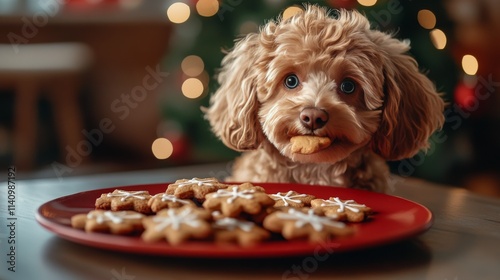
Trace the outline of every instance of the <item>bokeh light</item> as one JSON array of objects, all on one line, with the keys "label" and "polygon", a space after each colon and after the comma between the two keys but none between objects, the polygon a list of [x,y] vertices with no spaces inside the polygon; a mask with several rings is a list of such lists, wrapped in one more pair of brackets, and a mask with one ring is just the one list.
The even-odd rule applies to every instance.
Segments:
[{"label": "bokeh light", "polygon": [[472,55],[467,54],[462,57],[462,67],[465,73],[469,75],[474,75],[477,73],[479,65],[477,59]]},{"label": "bokeh light", "polygon": [[433,12],[429,10],[423,9],[418,12],[417,18],[420,25],[424,28],[429,30],[434,28],[436,24],[436,17]]},{"label": "bokeh light", "polygon": [[297,6],[291,6],[287,8],[286,8],[283,13],[283,20],[285,20],[289,18],[298,13],[303,12],[303,9]]},{"label": "bokeh light", "polygon": [[203,72],[195,78],[199,79],[201,81],[205,89],[208,89],[209,81],[210,81],[210,77],[207,71],[203,71]]},{"label": "bokeh light", "polygon": [[154,156],[158,159],[166,159],[170,157],[172,155],[173,151],[173,147],[172,142],[165,138],[158,138],[156,139],[155,139],[152,145],[152,152]]},{"label": "bokeh light", "polygon": [[445,48],[447,43],[447,38],[444,32],[439,29],[433,29],[430,33],[431,40],[433,44],[436,49],[441,50]]},{"label": "bokeh light", "polygon": [[179,24],[184,22],[187,21],[190,16],[190,9],[188,5],[184,3],[180,2],[176,2],[171,5],[167,10],[167,16],[168,18],[171,22]]},{"label": "bokeh light", "polygon": [[209,17],[214,15],[218,12],[219,8],[219,2],[216,0],[199,0],[196,4],[196,9],[198,13],[200,16]]},{"label": "bokeh light", "polygon": [[195,78],[188,78],[183,82],[182,87],[181,89],[184,96],[191,99],[195,99],[199,97],[203,94],[204,90],[204,88],[203,84],[199,79]]},{"label": "bokeh light", "polygon": [[204,68],[204,63],[202,59],[198,56],[194,55],[190,55],[190,56],[185,57],[181,63],[181,68],[184,74],[191,77],[195,77],[199,75],[203,72]]},{"label": "bokeh light", "polygon": [[377,0],[357,0],[360,5],[368,7],[374,6],[377,2]]},{"label": "bokeh light", "polygon": [[259,29],[259,27],[257,23],[253,21],[247,21],[243,23],[240,26],[239,30],[240,34],[246,34],[254,32],[257,32]]}]

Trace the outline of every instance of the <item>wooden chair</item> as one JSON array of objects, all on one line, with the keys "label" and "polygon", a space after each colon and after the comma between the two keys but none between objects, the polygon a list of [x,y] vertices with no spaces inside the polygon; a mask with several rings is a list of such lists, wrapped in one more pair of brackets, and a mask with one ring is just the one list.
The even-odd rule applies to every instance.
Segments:
[{"label": "wooden chair", "polygon": [[81,88],[82,76],[91,63],[92,53],[88,47],[79,43],[52,43],[48,44],[32,44],[20,45],[15,48],[8,44],[0,44],[0,87],[15,89],[14,108],[14,163],[18,169],[32,169],[35,165],[37,153],[38,107],[38,100],[42,92],[46,92],[53,111],[55,127],[58,133],[61,152],[64,156],[67,145],[74,148],[82,138],[83,121],[79,106],[78,97]]}]

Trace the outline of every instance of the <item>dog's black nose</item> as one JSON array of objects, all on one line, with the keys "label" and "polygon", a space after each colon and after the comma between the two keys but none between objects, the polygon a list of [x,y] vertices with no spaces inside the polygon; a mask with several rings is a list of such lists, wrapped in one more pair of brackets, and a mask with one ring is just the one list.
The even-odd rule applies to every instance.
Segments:
[{"label": "dog's black nose", "polygon": [[303,126],[309,129],[314,130],[322,127],[328,122],[329,116],[327,112],[325,110],[313,107],[307,107],[302,110],[299,117],[301,122]]}]

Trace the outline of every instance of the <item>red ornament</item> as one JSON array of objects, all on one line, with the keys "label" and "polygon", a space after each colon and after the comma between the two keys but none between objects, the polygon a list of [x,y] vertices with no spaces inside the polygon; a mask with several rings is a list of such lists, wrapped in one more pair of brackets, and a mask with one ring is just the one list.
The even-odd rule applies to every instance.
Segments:
[{"label": "red ornament", "polygon": [[476,95],[476,87],[472,87],[461,82],[455,87],[454,97],[455,103],[464,111],[477,115],[481,108],[481,102]]},{"label": "red ornament", "polygon": [[328,5],[329,5],[334,8],[352,9],[356,8],[358,4],[356,0],[327,0]]},{"label": "red ornament", "polygon": [[170,159],[178,163],[190,162],[188,161],[191,160],[192,154],[192,147],[190,141],[190,139],[183,133],[179,135],[176,134],[174,135],[167,133],[166,133],[165,137],[171,141],[173,148],[173,152],[171,156],[170,155]]}]

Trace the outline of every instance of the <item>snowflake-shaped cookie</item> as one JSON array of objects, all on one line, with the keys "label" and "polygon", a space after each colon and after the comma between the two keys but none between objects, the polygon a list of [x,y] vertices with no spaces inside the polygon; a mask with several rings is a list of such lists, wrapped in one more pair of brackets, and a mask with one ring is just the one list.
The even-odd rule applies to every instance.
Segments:
[{"label": "snowflake-shaped cookie", "polygon": [[324,212],[326,216],[334,217],[338,217],[343,220],[346,220],[350,222],[360,222],[366,219],[367,216],[372,212],[370,208],[363,204],[360,204],[353,200],[342,200],[337,197],[332,197],[328,200],[320,199],[316,199],[311,202],[312,207],[316,209],[320,209]]},{"label": "snowflake-shaped cookie", "polygon": [[204,201],[206,194],[214,192],[220,189],[227,188],[228,185],[221,183],[215,178],[195,178],[190,179],[182,179],[178,180],[174,183],[168,185],[166,192],[168,194],[174,195],[177,197],[185,199],[189,199],[193,198],[199,201]]},{"label": "snowflake-shaped cookie", "polygon": [[210,224],[211,214],[203,208],[196,208],[189,206],[184,206],[179,208],[173,208],[160,210],[155,216],[146,217],[143,221],[145,231],[142,235],[143,240],[147,242],[152,242],[165,239],[171,244],[176,245],[181,243],[189,239],[200,239],[207,238],[212,232]]},{"label": "snowflake-shaped cookie", "polygon": [[270,234],[268,231],[258,226],[254,223],[249,221],[245,221],[233,218],[228,217],[224,217],[215,221],[212,225],[214,232],[214,237],[216,242],[220,242],[224,243],[231,242],[235,242],[242,246],[251,246],[259,243],[268,238],[269,238]]},{"label": "snowflake-shaped cookie", "polygon": [[71,218],[71,223],[74,228],[83,229],[88,232],[109,232],[113,234],[128,234],[142,231],[143,227],[142,224],[143,214],[133,211],[120,211],[98,210],[94,210],[86,214],[77,214]]},{"label": "snowflake-shaped cookie", "polygon": [[160,193],[155,195],[149,199],[148,204],[153,212],[157,212],[161,210],[161,209],[170,208],[178,208],[183,206],[186,205],[196,206],[196,204],[191,200],[178,198],[176,196],[165,193]]},{"label": "snowflake-shaped cookie", "polygon": [[274,205],[275,201],[267,195],[261,187],[254,186],[249,183],[243,183],[245,184],[231,186],[226,189],[220,189],[213,193],[208,194],[204,203],[203,202],[203,207],[212,211],[220,211],[224,216],[231,217],[236,217],[243,213],[247,213],[251,215],[259,214],[264,209],[270,206]]},{"label": "snowflake-shaped cookie", "polygon": [[299,208],[303,207],[310,206],[311,201],[316,198],[314,196],[306,194],[301,194],[291,190],[287,192],[277,192],[279,193],[268,195],[277,202],[273,205],[276,207],[292,207]]},{"label": "snowflake-shaped cookie", "polygon": [[151,196],[147,191],[126,191],[117,189],[111,193],[103,194],[97,199],[95,205],[96,209],[109,210],[116,211],[129,210],[133,210],[142,213],[146,214],[150,214],[152,209],[148,206],[148,202]]},{"label": "snowflake-shaped cookie", "polygon": [[282,211],[278,211],[271,214],[264,220],[264,228],[277,233],[281,233],[285,239],[289,240],[296,239],[307,239],[312,242],[317,242],[326,241],[333,236],[344,236],[352,233],[352,229],[342,222],[337,221],[325,216],[320,216],[320,214],[313,209],[309,208],[287,208]]}]

